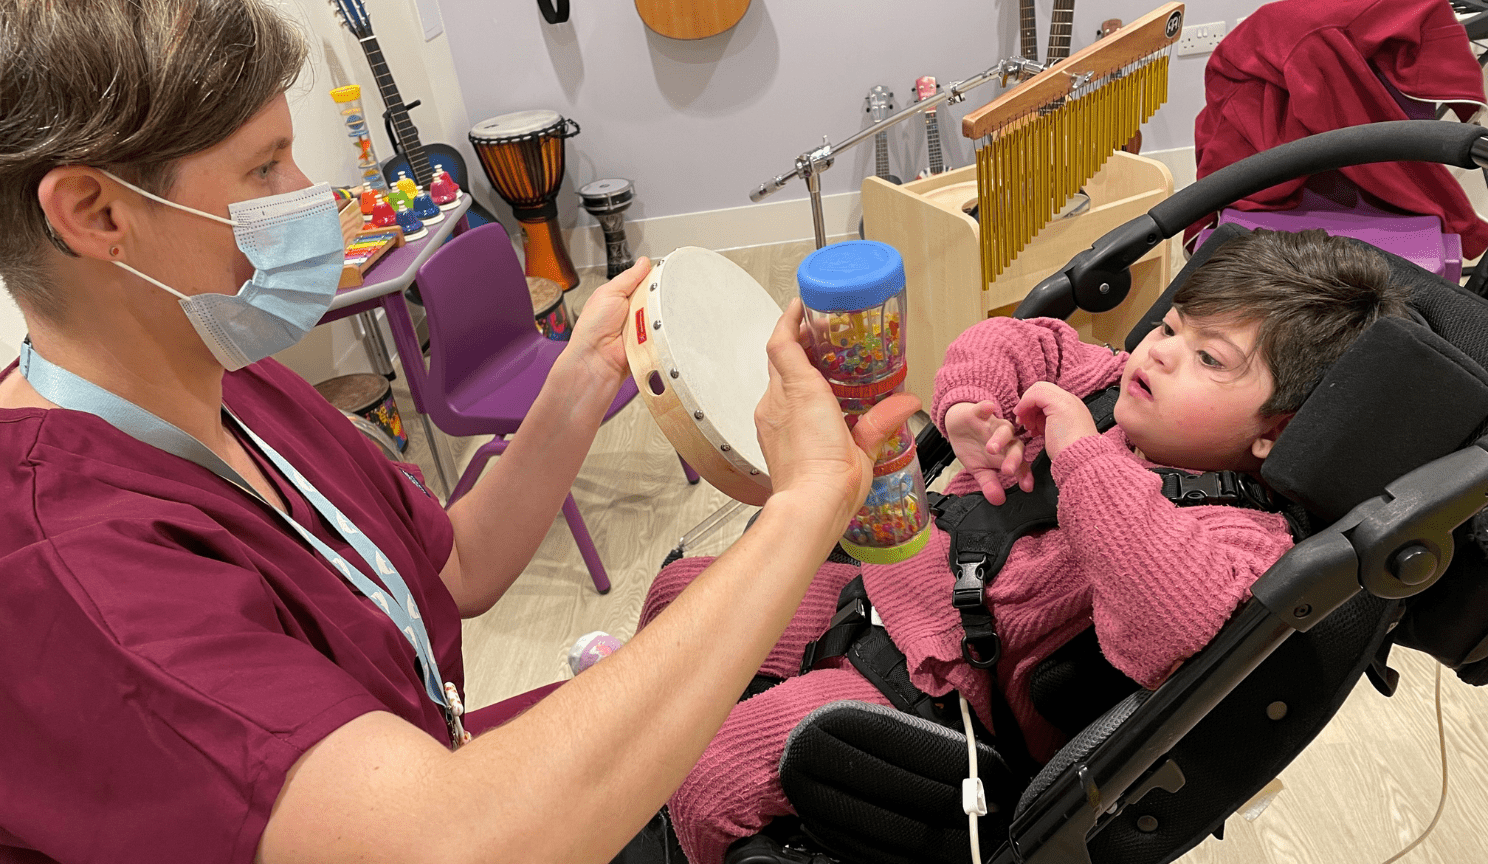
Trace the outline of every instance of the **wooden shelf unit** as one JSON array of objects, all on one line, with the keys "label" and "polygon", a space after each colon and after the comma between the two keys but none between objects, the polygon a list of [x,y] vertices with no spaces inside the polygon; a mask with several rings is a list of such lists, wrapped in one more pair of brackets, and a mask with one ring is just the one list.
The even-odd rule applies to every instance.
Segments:
[{"label": "wooden shelf unit", "polygon": [[[981,289],[979,224],[961,209],[976,198],[975,165],[895,186],[874,176],[864,179],[861,196],[866,238],[894,245],[904,257],[908,296],[908,375],[905,389],[919,396],[929,409],[935,375],[953,338],[978,321],[994,315],[1008,315],[1037,283],[1111,229],[1141,214],[1173,193],[1172,173],[1161,162],[1117,151],[1084,187],[1091,200],[1090,208],[1078,216],[1055,220],[1045,227],[986,291]],[[1078,311],[1070,320],[1086,341],[1120,347],[1128,331],[1171,281],[1170,243],[1162,243],[1132,266],[1132,291],[1121,308],[1098,315]]]}]

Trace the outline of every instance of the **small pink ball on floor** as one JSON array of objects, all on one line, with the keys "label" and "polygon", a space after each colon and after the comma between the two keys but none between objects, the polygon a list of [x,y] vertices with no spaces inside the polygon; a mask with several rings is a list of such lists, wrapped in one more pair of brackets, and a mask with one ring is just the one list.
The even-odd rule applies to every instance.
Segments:
[{"label": "small pink ball on floor", "polygon": [[569,666],[575,675],[583,671],[620,648],[623,643],[617,638],[602,631],[594,631],[579,638],[570,649],[567,656]]}]

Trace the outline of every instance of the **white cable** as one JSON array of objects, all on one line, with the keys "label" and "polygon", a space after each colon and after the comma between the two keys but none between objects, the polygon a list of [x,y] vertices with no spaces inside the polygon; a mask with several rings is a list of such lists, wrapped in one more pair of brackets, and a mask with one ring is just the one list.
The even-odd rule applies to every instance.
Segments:
[{"label": "white cable", "polygon": [[1385,860],[1382,864],[1390,864],[1402,858],[1423,842],[1436,826],[1443,812],[1448,792],[1448,778],[1447,755],[1444,730],[1441,694],[1442,666],[1437,662],[1435,681],[1435,710],[1437,719],[1442,781],[1440,800],[1436,812],[1429,824],[1415,840],[1395,855]]},{"label": "white cable", "polygon": [[962,789],[963,810],[968,816],[972,864],[981,864],[978,824],[978,818],[988,812],[983,784],[977,775],[977,757],[969,707],[965,697],[958,694],[961,714],[966,735],[969,764],[969,776],[963,780]]}]

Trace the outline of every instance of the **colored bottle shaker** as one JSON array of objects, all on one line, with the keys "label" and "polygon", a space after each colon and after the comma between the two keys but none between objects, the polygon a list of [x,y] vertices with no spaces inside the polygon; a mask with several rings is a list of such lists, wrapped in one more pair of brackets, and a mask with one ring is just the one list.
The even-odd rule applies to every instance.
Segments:
[{"label": "colored bottle shaker", "polygon": [[[862,414],[892,394],[903,391],[906,374],[906,313],[905,276],[902,258],[895,248],[881,242],[856,240],[829,245],[813,252],[798,267],[797,278],[800,295],[805,305],[812,361],[828,380],[851,428]],[[840,543],[845,551],[860,561],[883,564],[904,560],[922,549],[929,537],[929,509],[913,436],[906,422],[885,444],[875,464],[873,481],[865,504],[852,519]]]}]

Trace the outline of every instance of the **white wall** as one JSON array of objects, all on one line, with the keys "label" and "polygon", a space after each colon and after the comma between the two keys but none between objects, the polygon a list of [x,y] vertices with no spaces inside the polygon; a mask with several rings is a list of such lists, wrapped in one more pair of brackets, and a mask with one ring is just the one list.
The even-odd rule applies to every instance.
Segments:
[{"label": "white wall", "polygon": [[[568,142],[568,170],[559,204],[566,227],[593,224],[577,205],[575,189],[593,179],[618,176],[634,180],[638,198],[626,216],[633,220],[749,205],[747,194],[757,184],[790,168],[796,155],[827,136],[838,141],[868,124],[863,99],[872,84],[888,84],[900,107],[913,98],[913,80],[932,74],[943,83],[968,77],[1017,52],[1017,4],[1008,0],[943,0],[918,4],[884,0],[754,0],[740,24],[724,34],[693,42],[667,39],[647,29],[629,1],[575,4],[570,23],[548,26],[531,0],[440,0],[468,116],[476,120],[527,108],[548,108],[579,121],[584,132]],[[1193,118],[1201,107],[1204,56],[1174,59],[1170,102],[1146,129],[1145,149],[1162,150],[1191,146]],[[1100,21],[1114,16],[1130,21],[1158,5],[1150,0],[1111,0],[1076,5],[1074,51],[1092,41]],[[893,173],[911,175],[923,164],[924,124],[912,119],[890,133]],[[845,154],[824,177],[825,193],[852,193],[872,168],[871,143]],[[945,150],[953,166],[968,164],[972,150],[959,134],[959,117],[999,95],[997,84],[987,84],[950,112]],[[1234,21],[1260,4],[1255,0],[1193,0],[1187,4],[1189,22]],[[1051,0],[1038,0],[1041,52],[1045,49]],[[804,186],[797,180],[775,197],[804,198]]]}]

